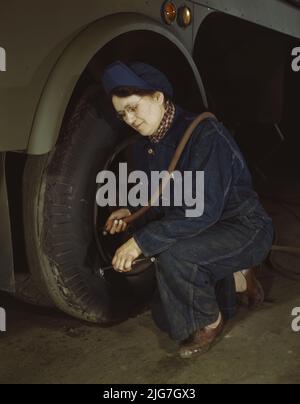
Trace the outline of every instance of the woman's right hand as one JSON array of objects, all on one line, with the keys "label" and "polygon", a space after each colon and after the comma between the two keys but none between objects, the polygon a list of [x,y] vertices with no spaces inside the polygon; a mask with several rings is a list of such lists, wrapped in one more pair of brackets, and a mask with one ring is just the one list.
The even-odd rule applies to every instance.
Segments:
[{"label": "woman's right hand", "polygon": [[115,211],[110,215],[105,224],[105,229],[109,234],[114,235],[115,233],[119,233],[125,231],[128,225],[122,219],[131,215],[131,213],[129,209],[125,208],[122,208]]}]

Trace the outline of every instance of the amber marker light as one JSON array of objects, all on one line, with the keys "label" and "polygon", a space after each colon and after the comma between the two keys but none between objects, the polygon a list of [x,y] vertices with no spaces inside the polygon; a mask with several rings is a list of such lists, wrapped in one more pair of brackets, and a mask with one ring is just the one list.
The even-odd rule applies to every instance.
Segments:
[{"label": "amber marker light", "polygon": [[182,27],[186,27],[190,25],[192,20],[192,13],[189,7],[185,6],[182,6],[178,11],[178,24]]},{"label": "amber marker light", "polygon": [[168,24],[172,24],[176,19],[177,15],[177,11],[176,7],[173,2],[170,2],[168,1],[164,3],[162,10],[162,14],[164,21]]}]

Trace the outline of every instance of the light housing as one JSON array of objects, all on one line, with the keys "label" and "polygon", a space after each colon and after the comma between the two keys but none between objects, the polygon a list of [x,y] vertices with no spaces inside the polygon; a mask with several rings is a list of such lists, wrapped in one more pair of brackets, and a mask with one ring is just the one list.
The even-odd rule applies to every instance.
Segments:
[{"label": "light housing", "polygon": [[177,21],[180,26],[185,28],[186,27],[190,25],[192,20],[192,13],[190,8],[186,6],[183,6],[179,8],[178,12],[178,16]]},{"label": "light housing", "polygon": [[177,9],[175,4],[171,1],[167,1],[163,4],[162,11],[162,16],[164,21],[169,25],[173,23],[176,21],[177,13]]}]

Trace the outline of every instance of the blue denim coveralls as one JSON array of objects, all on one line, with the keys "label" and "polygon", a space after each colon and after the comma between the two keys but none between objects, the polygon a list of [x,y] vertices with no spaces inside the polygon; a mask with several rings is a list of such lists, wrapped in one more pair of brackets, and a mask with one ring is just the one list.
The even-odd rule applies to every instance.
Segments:
[{"label": "blue denim coveralls", "polygon": [[[252,188],[251,176],[244,159],[235,141],[223,124],[214,119],[207,119],[198,125],[185,148],[177,166],[176,170],[204,171],[204,214],[198,217],[185,217],[185,206],[153,207],[148,212],[144,224],[134,232],[133,237],[146,257],[157,256],[156,273],[158,291],[153,307],[153,316],[158,326],[168,332],[171,338],[180,341],[185,339],[198,329],[206,326],[217,320],[220,309],[227,318],[234,314],[236,302],[233,273],[260,264],[267,256],[273,242],[273,228],[272,221],[260,203],[257,195]],[[153,170],[167,170],[176,148],[185,131],[196,115],[187,112],[176,106],[175,118],[170,129],[159,143],[153,144],[144,136],[134,145],[135,168],[146,171],[148,177]]]}]

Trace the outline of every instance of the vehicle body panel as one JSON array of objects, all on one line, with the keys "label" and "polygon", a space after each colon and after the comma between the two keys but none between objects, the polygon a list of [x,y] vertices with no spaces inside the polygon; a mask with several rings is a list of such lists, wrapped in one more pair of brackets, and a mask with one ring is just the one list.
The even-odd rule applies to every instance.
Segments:
[{"label": "vehicle body panel", "polygon": [[[289,1],[281,0],[225,0],[193,0],[194,3],[207,8],[207,11],[219,11],[225,14],[237,17],[245,20],[288,35],[296,38],[300,38],[300,8],[298,8]],[[194,11],[197,18],[198,18],[199,14],[197,10]],[[196,25],[194,32],[196,32],[198,27]]]}]

